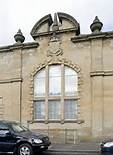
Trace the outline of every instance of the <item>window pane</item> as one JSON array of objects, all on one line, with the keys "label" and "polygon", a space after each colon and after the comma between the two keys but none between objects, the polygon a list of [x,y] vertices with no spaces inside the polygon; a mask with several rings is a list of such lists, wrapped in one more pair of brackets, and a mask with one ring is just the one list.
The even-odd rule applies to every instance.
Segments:
[{"label": "window pane", "polygon": [[49,119],[56,120],[60,119],[60,114],[61,116],[60,109],[60,101],[54,101],[56,100],[52,101],[49,101]]},{"label": "window pane", "polygon": [[34,119],[45,119],[45,102],[43,101],[35,101],[34,104]]},{"label": "window pane", "polygon": [[77,95],[78,87],[78,79],[77,74],[74,70],[70,68],[65,66],[65,94],[66,96],[70,96]]},{"label": "window pane", "polygon": [[34,97],[39,96],[44,96],[45,94],[45,69],[42,70],[38,73],[36,75],[34,79]]},{"label": "window pane", "polygon": [[57,95],[56,96],[61,94],[61,66],[59,65],[55,66],[50,66],[49,69],[49,95],[55,95],[53,96]]},{"label": "window pane", "polygon": [[73,119],[71,120],[76,119],[77,111],[77,104],[75,100],[65,100],[64,103],[65,101],[64,106],[64,112],[65,110],[64,115],[65,119],[70,120],[71,119]]}]

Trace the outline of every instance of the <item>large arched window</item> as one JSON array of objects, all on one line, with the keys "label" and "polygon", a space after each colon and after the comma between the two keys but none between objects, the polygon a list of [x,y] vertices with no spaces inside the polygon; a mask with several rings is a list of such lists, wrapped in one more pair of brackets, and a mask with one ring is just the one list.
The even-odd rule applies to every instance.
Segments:
[{"label": "large arched window", "polygon": [[62,65],[53,65],[47,66],[39,71],[34,77],[34,119],[39,121],[42,120],[57,121],[62,120],[66,121],[76,120],[77,118],[77,106],[78,86],[78,79],[77,72],[71,68],[65,65],[61,64]]}]

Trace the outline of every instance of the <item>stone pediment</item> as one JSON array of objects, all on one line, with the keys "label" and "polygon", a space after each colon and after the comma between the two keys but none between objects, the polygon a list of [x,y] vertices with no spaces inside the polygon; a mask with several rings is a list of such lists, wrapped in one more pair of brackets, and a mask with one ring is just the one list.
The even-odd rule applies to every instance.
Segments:
[{"label": "stone pediment", "polygon": [[68,14],[59,12],[57,13],[58,15],[58,17],[61,24],[60,29],[67,29],[74,28],[75,29],[77,34],[81,33],[80,32],[80,26],[78,22],[77,22],[75,18]]},{"label": "stone pediment", "polygon": [[52,25],[53,21],[51,15],[52,14],[49,14],[45,16],[40,19],[34,26],[31,31],[31,35],[34,39],[35,37],[36,36],[38,35],[36,34],[47,32],[49,31],[49,27]]},{"label": "stone pediment", "polygon": [[[53,28],[51,27],[56,26],[58,27],[55,31],[57,32],[55,33],[65,32],[66,30],[66,32],[71,30],[75,31],[75,34],[78,35],[80,34],[80,26],[79,24],[73,16],[72,18],[72,16],[65,13],[57,12],[59,13],[54,14],[57,16],[53,18],[56,18],[54,19],[53,20],[51,14],[49,14],[40,19],[34,26],[31,31],[31,36],[35,39],[40,36],[50,34],[54,33],[53,32]],[[57,22],[57,26],[56,24]]]}]

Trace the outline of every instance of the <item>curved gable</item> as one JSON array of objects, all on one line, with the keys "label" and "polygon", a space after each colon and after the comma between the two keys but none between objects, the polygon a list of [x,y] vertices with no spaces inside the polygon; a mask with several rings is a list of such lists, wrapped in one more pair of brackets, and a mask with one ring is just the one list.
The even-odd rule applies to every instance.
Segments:
[{"label": "curved gable", "polygon": [[61,26],[60,29],[61,29],[75,28],[78,35],[79,33],[80,35],[80,26],[78,22],[77,22],[75,18],[68,14],[60,12],[56,13],[58,14],[59,20],[61,22]]},{"label": "curved gable", "polygon": [[[40,19],[34,26],[31,31],[31,35],[34,39],[39,36],[42,35],[49,34],[53,33],[54,30],[52,28],[53,26],[57,26],[58,28],[55,30],[57,33],[70,31],[71,30],[75,31],[75,34],[78,35],[80,34],[80,26],[79,24],[74,17],[73,17],[68,14],[60,12],[58,12],[54,18],[53,20],[51,14],[49,14]],[[55,24],[57,23],[58,25]]]},{"label": "curved gable", "polygon": [[49,27],[51,26],[53,22],[52,19],[51,14],[49,14],[43,17],[36,23],[32,29],[30,35],[31,33],[32,38],[33,37],[37,34],[39,33],[48,32],[49,31]]}]

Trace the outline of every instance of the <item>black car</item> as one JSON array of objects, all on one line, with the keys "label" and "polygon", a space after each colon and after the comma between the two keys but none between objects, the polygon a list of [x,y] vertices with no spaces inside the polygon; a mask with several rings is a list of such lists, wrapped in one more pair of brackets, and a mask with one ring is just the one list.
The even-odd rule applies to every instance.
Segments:
[{"label": "black car", "polygon": [[30,130],[23,126],[18,123],[14,122],[2,121],[0,121],[0,153],[10,153],[18,155],[33,155],[34,153],[35,152],[40,151],[47,150],[51,143],[48,136],[46,136],[42,134],[38,134],[30,131]]},{"label": "black car", "polygon": [[100,149],[102,153],[112,153],[113,155],[113,139],[108,139],[110,140],[104,140],[100,145]]}]

